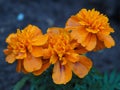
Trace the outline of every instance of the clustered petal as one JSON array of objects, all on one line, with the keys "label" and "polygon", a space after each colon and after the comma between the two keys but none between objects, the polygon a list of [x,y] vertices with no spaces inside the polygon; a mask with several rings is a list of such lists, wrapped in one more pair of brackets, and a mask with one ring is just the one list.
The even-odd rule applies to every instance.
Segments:
[{"label": "clustered petal", "polygon": [[66,23],[66,27],[65,27],[68,31],[71,30],[72,30],[71,37],[72,35],[72,38],[76,39],[78,43],[79,43],[89,51],[95,50],[99,50],[105,48],[105,47],[110,48],[115,45],[115,41],[113,39],[110,35],[110,33],[114,32],[114,31],[109,24],[107,16],[106,16],[102,14],[99,13],[101,12],[94,10],[96,9],[89,10],[84,9],[80,10],[77,14],[70,17]]},{"label": "clustered petal", "polygon": [[29,73],[33,73],[36,76],[40,75],[53,64],[54,65],[52,75],[53,82],[57,84],[65,84],[67,83],[71,80],[72,76],[72,72],[80,78],[84,78],[87,75],[90,70],[92,66],[92,61],[87,57],[85,55],[87,52],[92,51],[100,50],[106,47],[110,48],[115,45],[115,41],[114,40],[110,35],[110,33],[114,32],[114,31],[110,26],[108,22],[108,18],[104,15],[94,9],[90,10],[83,9],[78,13],[70,17],[67,22],[65,28],[55,27],[48,28],[46,34],[43,34],[41,30],[36,26],[32,25],[28,25],[27,27],[22,30],[18,29],[16,33],[13,33],[9,35],[6,39],[6,43],[8,44],[7,49],[3,49],[6,56],[6,61],[11,64],[15,62],[16,60],[17,64],[16,70],[19,72]]},{"label": "clustered petal", "polygon": [[[49,28],[47,31],[47,32],[49,39],[48,43],[49,45],[52,49],[53,54],[52,55],[50,58],[50,63],[53,64],[54,64],[53,72],[52,77],[54,82],[58,84],[65,84],[71,80],[72,76],[72,72],[74,72],[78,77],[82,78],[87,75],[92,66],[92,63],[90,59],[85,56],[83,56],[84,52],[78,51],[76,51],[76,48],[78,48],[78,45],[74,45],[77,44],[74,39],[72,39],[69,32],[67,32],[64,28],[60,28],[54,27],[53,28]],[[81,48],[83,48],[82,46]],[[79,54],[80,53],[82,54]]]},{"label": "clustered petal", "polygon": [[6,60],[8,63],[12,63],[16,61],[16,60],[18,61],[16,70],[19,72],[22,71],[27,73],[29,72],[33,72],[40,69],[41,68],[42,68],[44,60],[40,57],[44,56],[41,54],[41,50],[42,50],[44,45],[47,43],[47,39],[48,39],[47,35],[43,35],[40,29],[36,26],[32,25],[28,25],[25,29],[21,30],[19,30],[18,28],[17,33],[13,33],[8,36],[6,40],[6,41],[8,44],[7,50],[6,48],[4,51],[4,53],[7,55]]}]

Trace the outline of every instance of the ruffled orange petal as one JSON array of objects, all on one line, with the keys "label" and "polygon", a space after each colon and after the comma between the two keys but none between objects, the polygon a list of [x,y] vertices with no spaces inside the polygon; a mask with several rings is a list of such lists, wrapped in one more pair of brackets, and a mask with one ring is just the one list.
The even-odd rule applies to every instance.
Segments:
[{"label": "ruffled orange petal", "polygon": [[53,72],[52,76],[54,83],[59,84],[65,84],[71,80],[72,76],[72,72],[68,65],[62,65],[58,62],[54,65]]},{"label": "ruffled orange petal", "polygon": [[78,24],[79,20],[76,16],[71,16],[66,23],[66,27],[64,28],[71,28],[72,26],[72,28],[76,26],[80,26],[79,22]]},{"label": "ruffled orange petal", "polygon": [[34,25],[29,24],[26,28],[24,28],[23,32],[26,32],[33,35],[32,38],[34,38],[39,35],[42,35],[41,29]]},{"label": "ruffled orange petal", "polygon": [[97,35],[99,39],[99,40],[103,41],[106,47],[109,48],[110,48],[115,45],[115,42],[113,38],[109,35],[104,35],[100,33],[97,34]]},{"label": "ruffled orange petal", "polygon": [[20,60],[18,60],[16,70],[17,72],[21,72],[22,68],[22,61]]},{"label": "ruffled orange petal", "polygon": [[79,62],[85,66],[86,66],[87,69],[90,70],[93,64],[92,63],[91,59],[87,58],[86,56],[80,55],[79,58]]},{"label": "ruffled orange petal", "polygon": [[30,43],[27,47],[27,51],[32,52],[33,47]]},{"label": "ruffled orange petal", "polygon": [[50,58],[52,54],[52,49],[50,48],[46,49],[43,49],[43,58],[46,59]]},{"label": "ruffled orange petal", "polygon": [[105,37],[104,38],[104,43],[107,48],[112,48],[110,47],[115,46],[115,42],[113,38],[109,35]]},{"label": "ruffled orange petal", "polygon": [[11,43],[12,38],[15,38],[16,36],[17,35],[13,33],[11,34],[6,38],[6,42],[9,43]]},{"label": "ruffled orange petal", "polygon": [[76,53],[81,54],[86,54],[84,53],[89,52],[85,49],[86,48],[81,45],[82,44],[77,43],[77,41],[76,40],[72,40],[70,44],[71,47]]},{"label": "ruffled orange petal", "polygon": [[42,63],[41,58],[36,58],[29,54],[28,55],[24,60],[23,62],[24,68],[27,72],[32,72],[40,69],[42,65]]},{"label": "ruffled orange petal", "polygon": [[21,60],[19,59],[17,63],[16,71],[18,72],[22,72],[21,71],[25,74],[29,73],[24,69],[23,64],[23,60]]},{"label": "ruffled orange petal", "polygon": [[34,35],[38,36],[36,35],[42,35],[42,33],[41,29],[34,25],[31,26],[33,27],[28,30],[32,29],[30,30],[34,32]]},{"label": "ruffled orange petal", "polygon": [[89,25],[89,23],[84,21],[79,21],[80,25]]},{"label": "ruffled orange petal", "polygon": [[43,48],[38,46],[33,46],[32,49],[31,53],[34,57],[38,57],[43,56]]},{"label": "ruffled orange petal", "polygon": [[107,27],[103,29],[102,29],[100,33],[104,35],[108,35],[112,32],[113,34],[114,30],[114,29],[109,26]]},{"label": "ruffled orange petal", "polygon": [[81,43],[81,45],[87,49],[89,51],[93,50],[96,46],[97,42],[96,35],[89,33],[84,42]]},{"label": "ruffled orange petal", "polygon": [[50,59],[50,63],[53,64],[55,64],[58,59],[58,56],[54,54],[53,54]]},{"label": "ruffled orange petal", "polygon": [[65,54],[65,59],[70,61],[71,62],[75,62],[79,61],[79,54],[75,53],[69,53],[68,55],[68,52],[66,56]]},{"label": "ruffled orange petal", "polygon": [[78,43],[80,43],[84,41],[88,35],[88,33],[85,29],[85,28],[81,26],[81,27],[78,28],[78,30],[72,30],[71,35],[73,37],[78,40]]},{"label": "ruffled orange petal", "polygon": [[91,38],[87,46],[86,45],[86,49],[90,51],[94,49],[96,46],[97,42],[96,35],[92,34]]},{"label": "ruffled orange petal", "polygon": [[91,38],[91,35],[93,34],[89,33],[86,38],[81,44],[83,47],[86,47],[88,44]]},{"label": "ruffled orange petal", "polygon": [[33,46],[38,46],[43,45],[47,42],[48,38],[48,35],[38,35],[40,36],[36,36],[33,40],[32,38],[32,42],[31,42]]},{"label": "ruffled orange petal", "polygon": [[100,31],[99,29],[95,29],[95,30],[90,28],[86,28],[87,31],[92,33],[95,34]]},{"label": "ruffled orange petal", "polygon": [[52,28],[48,28],[47,31],[48,34],[59,34],[62,30],[63,32],[63,28],[55,27],[50,27]]},{"label": "ruffled orange petal", "polygon": [[84,7],[83,9],[79,11],[76,15],[79,19],[80,17],[80,21],[81,19],[85,20],[82,18],[85,18],[85,15],[89,14],[88,13],[86,9]]},{"label": "ruffled orange petal", "polygon": [[97,33],[97,36],[100,41],[104,41],[104,34],[100,33]]},{"label": "ruffled orange petal", "polygon": [[19,52],[17,56],[16,54],[16,59],[22,59],[26,58],[26,53]]},{"label": "ruffled orange petal", "polygon": [[5,55],[7,55],[11,53],[12,53],[12,51],[8,49],[4,49],[3,51]]},{"label": "ruffled orange petal", "polygon": [[[33,72],[33,74],[37,76],[42,74],[45,70],[49,68],[50,64],[49,62],[45,62],[47,63],[43,63],[41,68],[38,70]],[[43,60],[43,62],[44,62],[44,61]]]},{"label": "ruffled orange petal", "polygon": [[16,58],[15,54],[12,53],[6,56],[6,60],[8,63],[12,63],[15,62]]},{"label": "ruffled orange petal", "polygon": [[97,40],[97,44],[94,50],[95,51],[101,50],[105,48],[104,42],[99,40],[98,38]]},{"label": "ruffled orange petal", "polygon": [[84,56],[80,56],[80,61],[79,62],[71,63],[71,67],[74,73],[75,74],[80,78],[82,78],[86,76],[90,70],[92,66],[92,64],[91,60]]},{"label": "ruffled orange petal", "polygon": [[80,45],[74,49],[76,53],[80,54],[84,54],[88,52],[88,50],[84,49],[86,48]]}]

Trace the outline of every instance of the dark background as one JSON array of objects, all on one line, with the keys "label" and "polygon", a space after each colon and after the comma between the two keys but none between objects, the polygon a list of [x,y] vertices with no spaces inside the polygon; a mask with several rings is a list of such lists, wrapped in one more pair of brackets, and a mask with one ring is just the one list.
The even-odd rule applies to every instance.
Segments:
[{"label": "dark background", "polygon": [[120,46],[119,48],[120,42],[120,29],[119,31],[120,25],[120,1],[118,0],[0,0],[0,90],[12,90],[12,86],[21,78],[22,78],[23,74],[22,73],[18,73],[15,71],[16,63],[11,65],[5,62],[5,57],[2,51],[3,51],[4,48],[6,48],[5,38],[11,33],[14,32],[16,32],[17,27],[18,28],[22,29],[23,28],[29,24],[31,24],[39,26],[43,31],[45,33],[47,28],[50,27],[55,26],[60,27],[64,27],[66,20],[72,15],[77,13],[80,9],[85,8],[90,9],[94,8],[104,14],[108,16],[110,20],[110,25],[115,29],[115,33],[112,34],[112,35],[116,42],[116,46],[110,49],[105,49],[101,51],[97,52],[94,53],[94,52],[89,53],[88,55],[93,61],[95,67],[101,72],[110,72],[115,69],[119,72],[120,72]]}]

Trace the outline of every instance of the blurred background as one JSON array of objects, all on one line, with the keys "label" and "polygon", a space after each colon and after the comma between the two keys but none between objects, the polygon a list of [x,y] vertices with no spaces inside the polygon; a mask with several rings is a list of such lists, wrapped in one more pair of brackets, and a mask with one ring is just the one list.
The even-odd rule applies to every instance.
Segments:
[{"label": "blurred background", "polygon": [[[55,26],[60,27],[64,27],[66,20],[72,15],[76,14],[80,9],[85,8],[90,9],[94,8],[104,14],[108,16],[110,21],[110,25],[115,29],[115,33],[112,34],[112,35],[116,42],[116,46],[110,49],[105,49],[101,51],[97,52],[94,53],[94,52],[89,53],[88,55],[93,61],[95,67],[101,72],[110,72],[115,69],[119,72],[120,72],[120,25],[120,1],[118,0],[0,0],[0,90],[12,90],[13,85],[21,78],[22,78],[23,74],[21,73],[16,73],[15,69],[16,65],[16,63],[15,63],[11,65],[5,62],[5,57],[2,51],[3,51],[4,48],[6,48],[5,38],[11,33],[14,32],[16,32],[17,27],[18,28],[22,29],[23,28],[29,24],[31,24],[39,26],[43,31],[45,33],[47,28],[50,27]],[[25,89],[28,90],[30,89]]]}]

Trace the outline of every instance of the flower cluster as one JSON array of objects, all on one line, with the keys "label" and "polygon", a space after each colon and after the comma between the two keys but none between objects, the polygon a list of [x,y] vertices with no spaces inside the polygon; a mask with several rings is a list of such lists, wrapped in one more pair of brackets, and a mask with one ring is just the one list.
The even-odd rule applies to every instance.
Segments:
[{"label": "flower cluster", "polygon": [[65,84],[71,80],[72,76],[72,72],[80,78],[82,78],[86,76],[90,70],[92,66],[92,61],[87,57],[85,55],[87,52],[92,51],[100,50],[106,47],[109,48],[115,45],[115,43],[113,39],[110,35],[110,33],[115,31],[110,27],[110,26],[108,22],[108,18],[102,14],[101,14],[93,9],[91,10],[82,9],[80,12],[75,15],[71,16],[66,23],[65,28],[55,27],[48,28],[46,35],[42,33],[41,29],[40,29],[36,26],[32,25],[28,25],[27,27],[22,30],[17,29],[17,33],[13,33],[8,36],[6,40],[7,45],[8,43],[7,49],[3,50],[6,55],[6,60],[7,62],[12,64],[13,62],[17,61],[17,65],[16,70],[19,72],[29,73],[33,73],[36,76],[41,74],[53,64],[54,65],[53,69],[52,76],[54,83],[59,84]]}]

